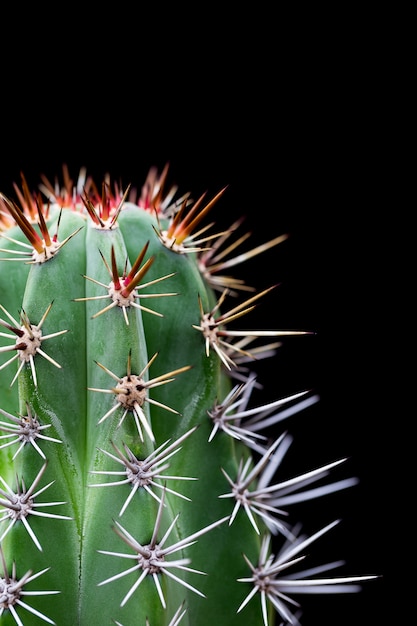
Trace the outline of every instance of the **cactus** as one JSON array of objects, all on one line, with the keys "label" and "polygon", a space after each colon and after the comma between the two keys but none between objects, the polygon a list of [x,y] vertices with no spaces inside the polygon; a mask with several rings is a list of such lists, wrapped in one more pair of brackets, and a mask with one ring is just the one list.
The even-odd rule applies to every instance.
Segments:
[{"label": "cactus", "polygon": [[228,269],[284,241],[281,235],[252,250],[245,251],[245,235],[239,237],[240,220],[219,234],[205,219],[227,189],[210,198],[177,197],[175,188],[167,188],[167,167],[160,174],[152,167],[140,193],[129,187],[124,191],[106,178],[99,190],[82,169],[75,185],[64,166],[64,183],[53,185],[45,178],[36,193],[30,191],[23,175],[14,199],[1,195],[0,232],[0,399],[0,615],[2,624],[30,624],[149,626],[218,626],[298,624],[300,616],[296,595],[313,589],[355,591],[368,576],[336,577],[321,576],[332,566],[319,563],[313,577],[298,566],[308,546],[334,527],[335,521],[305,537],[287,512],[292,503],[324,496],[356,484],[355,478],[331,482],[324,480],[343,458],[288,480],[279,480],[279,466],[292,440],[285,429],[276,437],[276,425],[319,400],[314,391],[308,389],[263,405],[253,405],[251,395],[258,382],[249,365],[259,358],[274,358],[281,336],[306,335],[314,331],[238,330],[238,324],[276,285],[259,292],[229,275]]}]

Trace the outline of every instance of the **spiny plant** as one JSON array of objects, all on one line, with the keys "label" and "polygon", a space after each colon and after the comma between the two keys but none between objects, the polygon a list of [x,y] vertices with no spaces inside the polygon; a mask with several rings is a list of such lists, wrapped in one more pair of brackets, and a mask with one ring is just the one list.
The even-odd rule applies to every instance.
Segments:
[{"label": "spiny plant", "polygon": [[328,473],[347,459],[340,459],[285,480],[279,477],[280,465],[293,439],[285,430],[276,436],[277,424],[319,400],[310,389],[257,406],[250,398],[259,384],[250,363],[275,356],[283,336],[307,335],[315,330],[240,330],[236,323],[253,310],[277,285],[259,291],[227,273],[229,269],[283,242],[285,234],[249,250],[245,247],[249,234],[240,235],[241,219],[219,233],[205,219],[227,189],[223,188],[210,200],[205,193],[195,201],[189,193],[178,196],[176,187],[167,185],[168,166],[160,173],[152,167],[140,192],[104,179],[100,189],[82,168],[75,184],[64,165],[62,184],[43,177],[38,189],[32,193],[23,174],[20,186],[15,184],[16,199],[0,195],[0,355],[0,620],[3,625],[48,623],[60,625],[183,626],[299,624],[301,609],[294,596],[310,592],[355,592],[368,576],[334,577],[321,575],[338,564],[320,564],[308,571],[299,568],[308,547],[337,524],[335,520],[308,537],[291,518],[290,504],[324,496],[356,484],[356,478],[327,482]]}]

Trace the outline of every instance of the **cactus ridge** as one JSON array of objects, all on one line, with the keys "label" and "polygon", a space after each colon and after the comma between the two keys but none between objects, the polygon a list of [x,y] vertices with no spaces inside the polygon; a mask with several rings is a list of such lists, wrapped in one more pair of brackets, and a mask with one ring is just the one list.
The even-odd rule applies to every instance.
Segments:
[{"label": "cactus ridge", "polygon": [[286,431],[274,436],[277,425],[320,400],[310,388],[256,407],[251,400],[252,392],[261,386],[250,367],[257,359],[274,358],[283,338],[315,334],[304,330],[238,330],[234,324],[253,311],[278,285],[259,291],[227,273],[234,267],[284,242],[288,235],[280,235],[252,249],[244,250],[251,233],[239,234],[243,217],[219,233],[205,220],[227,191],[225,186],[209,200],[205,192],[195,202],[189,192],[178,197],[176,186],[167,187],[168,169],[151,168],[139,192],[130,185],[124,190],[106,177],[99,189],[83,167],[75,183],[64,165],[62,185],[43,176],[37,192],[32,194],[23,174],[20,187],[14,184],[17,201],[0,194],[0,326],[0,398],[0,620],[7,626],[115,624],[119,626],[183,626],[300,624],[301,612],[292,594],[358,591],[361,582],[375,576],[317,577],[336,566],[329,563],[284,577],[305,558],[305,549],[338,524],[338,519],[309,536],[302,535],[287,509],[293,504],[333,493],[357,484],[355,477],[328,483],[326,477],[347,459],[339,459],[289,479],[277,478],[293,437]]}]

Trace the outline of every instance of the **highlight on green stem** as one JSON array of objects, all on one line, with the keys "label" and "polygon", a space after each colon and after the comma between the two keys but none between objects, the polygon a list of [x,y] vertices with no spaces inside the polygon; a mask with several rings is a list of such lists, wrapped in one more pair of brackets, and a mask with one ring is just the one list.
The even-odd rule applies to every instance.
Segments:
[{"label": "highlight on green stem", "polygon": [[263,386],[256,372],[256,363],[267,358],[272,364],[283,341],[314,335],[314,329],[250,329],[250,315],[278,285],[259,290],[228,272],[288,240],[285,233],[250,249],[250,232],[240,234],[243,217],[221,231],[207,220],[218,203],[227,201],[227,186],[210,197],[205,192],[195,200],[188,192],[179,197],[175,186],[168,187],[168,166],[161,173],[153,166],[139,192],[130,183],[124,190],[106,178],[99,189],[83,168],[74,183],[64,165],[62,183],[52,184],[44,175],[37,190],[31,191],[22,173],[20,185],[14,183],[15,199],[0,193],[0,615],[2,625],[33,626],[43,623],[70,626],[108,625],[129,626],[264,626],[301,624],[302,608],[297,599],[303,593],[346,593],[358,591],[362,582],[376,576],[332,574],[342,562],[316,563],[300,569],[307,548],[339,522],[326,520],[312,536],[301,533],[303,520],[293,514],[292,505],[325,497],[356,485],[357,477],[327,479],[347,458],[333,459],[298,475],[288,477],[281,464],[294,440],[287,428],[287,420],[320,400],[314,389],[303,389],[259,405],[252,397]]}]

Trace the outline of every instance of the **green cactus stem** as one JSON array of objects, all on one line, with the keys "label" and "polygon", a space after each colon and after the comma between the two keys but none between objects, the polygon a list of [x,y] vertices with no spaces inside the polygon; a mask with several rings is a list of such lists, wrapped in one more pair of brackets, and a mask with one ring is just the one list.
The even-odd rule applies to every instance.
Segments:
[{"label": "green cactus stem", "polygon": [[[293,439],[285,430],[276,436],[276,425],[319,400],[314,390],[306,389],[264,405],[253,406],[250,393],[259,384],[249,366],[257,359],[274,358],[282,337],[313,334],[313,330],[240,330],[238,325],[277,285],[259,291],[224,272],[286,240],[283,234],[247,252],[240,252],[249,235],[238,236],[241,219],[220,233],[204,220],[226,193],[226,187],[208,200],[205,193],[194,202],[189,193],[178,199],[174,190],[165,188],[167,169],[159,176],[153,167],[139,197],[131,186],[123,192],[106,180],[99,191],[83,169],[75,187],[64,169],[65,184],[59,189],[44,178],[37,192],[31,193],[23,176],[16,200],[0,195],[0,616],[2,625],[106,626],[219,626],[299,624],[298,605],[291,595],[312,590],[350,592],[371,576],[333,577],[284,576],[304,558],[306,548],[337,524],[333,522],[309,537],[300,535],[288,509],[293,504],[354,486],[356,478],[326,483],[328,474],[347,459],[339,459],[288,480],[279,479],[280,465]],[[271,545],[285,546],[274,556]],[[319,564],[317,573],[332,567]]]}]

